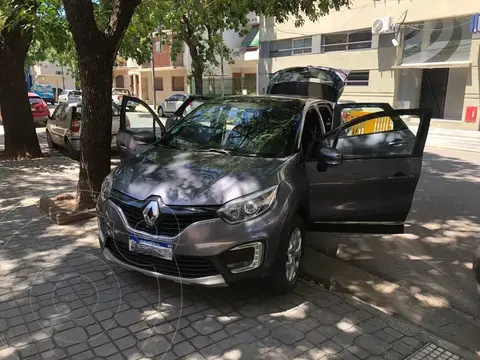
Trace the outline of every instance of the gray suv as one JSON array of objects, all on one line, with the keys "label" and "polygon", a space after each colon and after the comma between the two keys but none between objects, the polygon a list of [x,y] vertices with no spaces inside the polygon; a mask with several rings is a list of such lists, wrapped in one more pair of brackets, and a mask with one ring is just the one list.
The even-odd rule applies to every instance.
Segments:
[{"label": "gray suv", "polygon": [[[306,231],[328,231],[394,233],[403,232],[403,224],[409,212],[421,169],[423,151],[430,121],[430,112],[421,110],[393,110],[388,104],[370,103],[336,104],[344,87],[345,72],[322,67],[302,67],[282,70],[273,76],[266,96],[234,96],[210,100],[189,113],[167,132],[152,109],[138,99],[126,97],[122,106],[117,143],[122,162],[104,181],[98,203],[100,244],[105,258],[124,267],[152,276],[189,284],[221,286],[243,280],[259,279],[278,294],[291,290],[299,277]],[[404,123],[406,117],[419,119],[418,133],[414,135]],[[126,101],[134,101],[146,111],[129,114]]]}]

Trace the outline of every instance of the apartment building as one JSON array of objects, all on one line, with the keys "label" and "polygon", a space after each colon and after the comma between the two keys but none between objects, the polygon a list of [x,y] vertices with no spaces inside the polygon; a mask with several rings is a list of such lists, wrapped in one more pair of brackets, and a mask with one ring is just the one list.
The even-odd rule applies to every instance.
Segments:
[{"label": "apartment building", "polygon": [[67,68],[63,67],[58,64],[47,62],[42,62],[32,66],[29,73],[31,77],[31,85],[38,84],[50,85],[53,87],[64,89],[75,89],[75,81],[70,72]]},{"label": "apartment building", "polygon": [[[153,51],[155,75],[155,81],[152,76],[152,64],[149,62],[139,65],[131,59],[118,63],[113,72],[113,83],[115,87],[128,88],[134,94],[148,103],[153,104],[153,89],[155,85],[155,95],[156,105],[160,104],[164,99],[175,93],[194,93],[193,82],[188,81],[191,70],[191,58],[188,47],[183,43],[183,50],[176,57],[175,62],[171,58],[171,36],[167,33],[168,39],[155,39],[153,47]],[[233,58],[231,62],[224,60],[224,86],[227,90],[226,94],[249,92],[256,92],[256,79],[259,39],[258,17],[252,13],[249,17],[249,31],[245,36],[241,36],[237,33],[230,30],[224,31],[223,35],[224,43],[232,50]],[[209,68],[204,77],[203,89],[205,94],[221,94],[221,71],[220,66]],[[218,55],[217,62],[221,60]]]},{"label": "apartment building", "polygon": [[267,18],[260,18],[260,44],[257,91],[264,94],[270,74],[284,68],[300,65],[320,65],[351,70],[342,98],[356,101],[387,102],[398,108],[427,107],[433,109],[433,123],[437,126],[479,130],[480,76],[478,69],[480,53],[480,37],[477,13],[480,9],[477,0],[438,0],[433,3],[428,0],[354,0],[350,7],[321,18],[315,22],[306,20],[304,26],[297,28],[292,20],[281,24]]}]

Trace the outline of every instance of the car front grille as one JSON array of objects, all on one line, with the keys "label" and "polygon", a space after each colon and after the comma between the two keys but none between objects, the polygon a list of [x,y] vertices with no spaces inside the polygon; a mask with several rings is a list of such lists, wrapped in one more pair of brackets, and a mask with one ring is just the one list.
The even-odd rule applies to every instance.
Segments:
[{"label": "car front grille", "polygon": [[187,278],[196,278],[216,275],[220,274],[209,260],[204,258],[188,256],[175,256],[173,260],[168,260],[159,258],[130,251],[127,244],[109,238],[106,242],[106,246],[115,257],[121,261],[138,268],[156,272],[166,275]]},{"label": "car front grille", "polygon": [[124,194],[117,191],[112,191],[110,199],[122,210],[131,228],[153,235],[158,235],[172,237],[177,235],[190,225],[200,221],[208,220],[218,218],[217,211],[220,206],[196,206],[192,207],[178,206],[168,206],[157,221],[154,227],[149,227],[145,222],[142,211],[151,199],[140,201],[129,197]]}]

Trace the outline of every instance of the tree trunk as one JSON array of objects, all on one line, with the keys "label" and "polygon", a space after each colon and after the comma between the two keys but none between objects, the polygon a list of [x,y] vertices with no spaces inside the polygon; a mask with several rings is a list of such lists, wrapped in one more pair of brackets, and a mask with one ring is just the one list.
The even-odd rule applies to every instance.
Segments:
[{"label": "tree trunk", "polygon": [[5,29],[0,33],[0,106],[1,110],[5,136],[5,149],[3,154],[3,158],[16,159],[39,157],[43,156],[39,144],[26,89],[25,66],[26,55],[31,41],[31,35],[26,31],[22,33],[19,27],[15,27],[11,30]]},{"label": "tree trunk", "polygon": [[140,4],[140,0],[114,0],[111,12],[110,21],[104,30],[98,29],[94,14],[93,1],[81,0],[63,0],[66,13],[76,48],[82,91],[82,127],[80,140],[81,146],[79,179],[77,187],[77,208],[81,210],[94,208],[104,179],[110,171],[112,128],[112,77],[114,60],[122,37],[129,24],[136,7]]},{"label": "tree trunk", "polygon": [[199,95],[203,95],[203,75],[204,67],[203,60],[199,58],[198,50],[196,44],[191,42],[187,42],[187,46],[189,47],[189,50],[192,61],[192,74],[194,82],[195,94]]},{"label": "tree trunk", "polygon": [[94,208],[103,180],[110,171],[112,127],[112,77],[113,55],[107,52],[107,54],[101,54],[97,53],[88,58],[80,60],[79,64],[82,92],[82,129],[80,139],[81,147],[79,181],[77,187],[77,205],[80,210]]},{"label": "tree trunk", "polygon": [[198,95],[203,95],[203,76],[201,72],[196,71],[192,71],[192,73],[194,81],[195,89],[195,93]]}]

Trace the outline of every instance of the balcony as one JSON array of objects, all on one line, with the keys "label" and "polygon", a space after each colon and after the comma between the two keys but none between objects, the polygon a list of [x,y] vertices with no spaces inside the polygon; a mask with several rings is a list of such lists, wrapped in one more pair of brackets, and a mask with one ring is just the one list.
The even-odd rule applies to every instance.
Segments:
[{"label": "balcony", "polygon": [[161,52],[159,53],[155,53],[154,57],[155,63],[155,67],[163,67],[180,66],[184,66],[183,57],[183,53],[178,53],[175,61],[171,61],[171,53],[169,52]]}]

